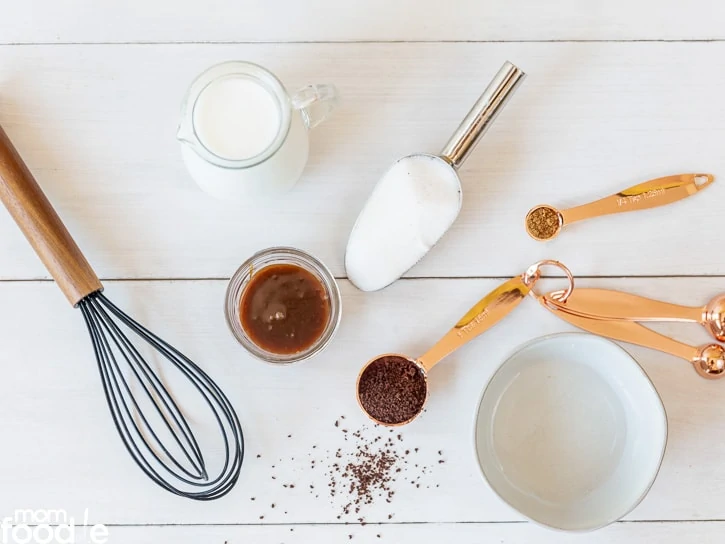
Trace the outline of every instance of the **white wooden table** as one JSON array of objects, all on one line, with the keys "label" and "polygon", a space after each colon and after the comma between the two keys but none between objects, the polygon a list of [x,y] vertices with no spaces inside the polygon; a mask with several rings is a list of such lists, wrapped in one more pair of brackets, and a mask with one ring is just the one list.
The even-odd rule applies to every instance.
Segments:
[{"label": "white wooden table", "polygon": [[[361,364],[379,351],[419,352],[487,290],[540,258],[557,258],[568,264],[583,285],[613,287],[683,303],[699,304],[725,289],[722,228],[725,179],[684,204],[576,226],[548,245],[530,241],[521,224],[527,208],[542,201],[562,206],[584,202],[646,179],[677,172],[708,171],[725,177],[725,4],[717,0],[502,1],[368,0],[359,2],[271,0],[128,0],[114,4],[92,0],[18,0],[5,3],[0,21],[0,120],[104,281],[111,298],[202,364],[223,386],[240,414],[247,439],[247,454],[238,486],[225,499],[205,505],[177,498],[152,485],[130,461],[112,427],[82,319],[67,304],[7,214],[0,213],[1,516],[20,508],[55,508],[108,525],[112,543],[339,543],[345,541],[407,543],[651,542],[660,544],[722,542],[725,526],[725,383],[704,382],[682,361],[644,349],[629,348],[655,382],[669,413],[670,437],[664,464],[650,495],[623,521],[590,535],[562,535],[529,524],[499,500],[478,475],[471,440],[474,409],[483,386],[507,353],[529,338],[570,329],[532,304],[436,369],[429,412],[403,432],[430,460],[438,448],[447,458],[429,477],[430,490],[401,486],[392,507],[366,511],[367,526],[345,525],[326,496],[283,491],[270,481],[270,458],[305,456],[312,442],[334,449],[341,441],[333,420],[344,413],[351,427],[365,423],[353,396],[353,380]],[[335,82],[344,97],[339,112],[314,134],[309,166],[295,191],[269,206],[229,206],[202,195],[185,173],[174,136],[181,97],[192,78],[209,65],[228,59],[254,60],[272,69],[291,89],[309,82]],[[437,152],[503,61],[509,58],[530,76],[462,170],[464,209],[450,233],[406,278],[380,293],[362,294],[344,280],[343,249],[354,218],[381,173],[394,159],[414,151]],[[252,360],[227,333],[221,309],[227,278],[250,253],[275,244],[309,249],[339,276],[344,298],[344,322],[331,349],[307,364],[277,369]],[[707,341],[705,332],[694,325],[659,328],[695,344]],[[292,476],[305,469],[288,461],[281,470]]]}]

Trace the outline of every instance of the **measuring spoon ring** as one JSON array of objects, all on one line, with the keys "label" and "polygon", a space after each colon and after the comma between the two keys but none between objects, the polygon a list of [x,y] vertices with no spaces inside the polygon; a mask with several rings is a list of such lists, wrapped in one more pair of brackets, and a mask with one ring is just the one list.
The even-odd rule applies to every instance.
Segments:
[{"label": "measuring spoon ring", "polygon": [[583,288],[579,287],[568,296],[565,304],[560,301],[561,291],[549,293],[544,296],[548,304],[559,307],[571,313],[592,319],[649,322],[671,321],[678,322],[693,322],[702,324],[715,339],[725,343],[725,294],[715,296],[706,306],[692,307],[668,303],[620,291],[594,288]]},{"label": "measuring spoon ring", "polygon": [[507,281],[489,293],[475,305],[429,350],[417,359],[398,353],[389,353],[376,356],[363,366],[357,377],[356,394],[359,407],[376,423],[386,426],[400,426],[411,422],[422,412],[428,396],[428,373],[438,363],[453,352],[491,328],[507,315],[530,293],[533,286],[539,278],[541,268],[546,265],[556,266],[565,272],[569,282],[568,289],[562,292],[564,297],[573,290],[573,279],[569,270],[562,263],[547,260],[536,263],[521,275]]},{"label": "measuring spoon ring", "polygon": [[698,374],[706,379],[716,379],[725,376],[725,349],[719,344],[710,344],[697,347],[682,343],[664,335],[656,332],[638,323],[620,320],[611,321],[593,318],[576,314],[569,311],[566,305],[551,304],[551,299],[545,295],[538,295],[537,298],[542,305],[556,316],[579,328],[598,335],[664,352],[683,359],[691,363]]},{"label": "measuring spoon ring", "polygon": [[539,205],[531,209],[527,214],[525,223],[528,234],[533,238],[539,241],[551,240],[558,235],[563,227],[578,221],[611,214],[648,209],[672,203],[692,195],[712,183],[715,179],[712,174],[689,173],[662,177],[639,184],[612,195],[590,203],[563,210],[559,210],[547,204]]}]

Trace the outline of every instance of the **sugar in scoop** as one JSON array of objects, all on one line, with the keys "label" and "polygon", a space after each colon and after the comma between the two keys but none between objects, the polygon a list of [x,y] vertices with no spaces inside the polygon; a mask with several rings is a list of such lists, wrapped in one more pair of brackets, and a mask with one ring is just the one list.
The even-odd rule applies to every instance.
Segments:
[{"label": "sugar in scoop", "polygon": [[441,152],[439,156],[427,154],[412,154],[397,161],[378,182],[360,214],[349,238],[345,260],[349,280],[364,292],[378,290],[394,282],[421,259],[441,238],[456,219],[461,207],[461,187],[457,171],[523,79],[525,74],[513,64],[506,62],[479,98]]},{"label": "sugar in scoop", "polygon": [[359,216],[349,239],[345,260],[347,274],[351,282],[364,291],[373,291],[383,288],[397,279],[425,255],[455,221],[461,207],[461,189],[455,170],[442,159],[436,156],[420,154],[405,157],[396,162],[378,182],[365,207]]}]

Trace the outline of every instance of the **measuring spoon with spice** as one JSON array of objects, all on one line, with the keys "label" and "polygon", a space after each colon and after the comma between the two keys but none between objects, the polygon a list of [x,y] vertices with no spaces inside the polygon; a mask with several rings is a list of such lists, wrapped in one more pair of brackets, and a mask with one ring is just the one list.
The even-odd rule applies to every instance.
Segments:
[{"label": "measuring spoon with spice", "polygon": [[527,214],[525,222],[528,234],[537,241],[548,241],[557,236],[563,227],[575,222],[600,216],[652,208],[667,205],[692,195],[710,185],[714,180],[714,175],[691,173],[675,175],[659,178],[642,183],[621,191],[615,194],[593,202],[564,210],[559,210],[547,204],[535,206]]},{"label": "measuring spoon with spice", "polygon": [[390,353],[377,356],[365,364],[358,375],[356,389],[358,402],[363,411],[376,423],[387,426],[400,426],[411,422],[421,413],[428,396],[427,376],[431,369],[447,356],[492,327],[512,311],[529,293],[541,274],[541,267],[548,265],[556,266],[566,274],[568,285],[562,296],[564,302],[573,289],[573,278],[569,270],[558,261],[545,260],[534,264],[522,274],[507,281],[488,294],[469,310],[448,333],[420,358],[414,359],[402,354]]}]

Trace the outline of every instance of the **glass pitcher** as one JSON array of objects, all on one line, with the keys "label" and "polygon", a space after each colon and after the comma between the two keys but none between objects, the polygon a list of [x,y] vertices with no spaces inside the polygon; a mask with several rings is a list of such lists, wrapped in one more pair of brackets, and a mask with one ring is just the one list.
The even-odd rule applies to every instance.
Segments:
[{"label": "glass pitcher", "polygon": [[263,67],[249,62],[233,61],[213,66],[198,76],[189,89],[183,102],[177,137],[181,144],[183,160],[192,177],[203,190],[218,198],[247,200],[251,197],[276,195],[289,190],[299,179],[307,161],[309,145],[308,132],[327,118],[338,102],[338,93],[334,85],[308,85],[291,96],[277,77]]}]

